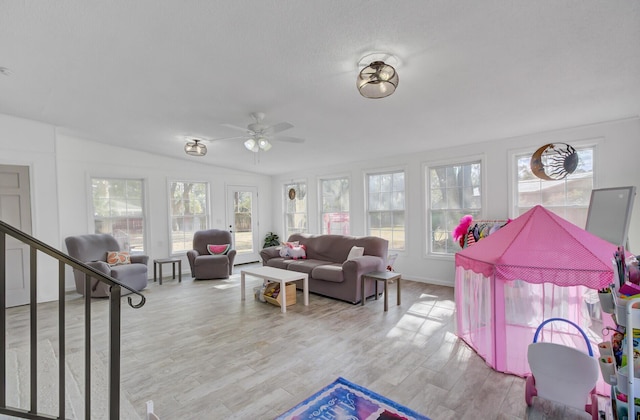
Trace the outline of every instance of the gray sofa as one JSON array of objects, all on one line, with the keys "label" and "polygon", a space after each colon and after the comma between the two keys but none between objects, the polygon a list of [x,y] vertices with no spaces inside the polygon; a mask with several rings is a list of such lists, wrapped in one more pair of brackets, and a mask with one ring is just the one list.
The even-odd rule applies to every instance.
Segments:
[{"label": "gray sofa", "polygon": [[[361,302],[361,287],[362,275],[375,271],[384,271],[386,267],[386,261],[388,250],[388,241],[378,237],[357,237],[338,235],[322,235],[294,234],[289,237],[288,242],[297,241],[306,247],[306,259],[280,258],[280,247],[275,246],[264,248],[260,253],[264,266],[267,266],[306,273],[309,275],[309,291],[318,294],[353,303]],[[347,256],[353,246],[364,247],[364,255],[347,261]],[[374,284],[372,280],[368,280],[365,286],[365,296],[369,297],[375,294]]]},{"label": "gray sofa", "polygon": [[[147,271],[148,255],[130,255],[131,264],[108,266],[107,261],[107,251],[120,251],[120,246],[114,237],[108,234],[88,234],[86,235],[72,236],[65,238],[65,245],[70,256],[132,288],[137,291],[143,290],[147,285]],[[91,297],[109,297],[109,286],[91,277],[90,281]],[[73,269],[77,293],[84,295],[84,289],[85,275],[81,272]],[[132,293],[126,289],[121,288],[122,295]]]}]

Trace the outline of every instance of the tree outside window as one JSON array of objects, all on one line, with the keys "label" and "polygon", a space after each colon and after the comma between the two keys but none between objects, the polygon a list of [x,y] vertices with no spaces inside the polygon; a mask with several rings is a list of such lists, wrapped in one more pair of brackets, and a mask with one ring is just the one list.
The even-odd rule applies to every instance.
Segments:
[{"label": "tree outside window", "polygon": [[368,235],[381,237],[389,241],[389,248],[395,250],[405,250],[405,175],[403,171],[374,174],[367,175],[368,193],[367,209],[368,213]]},{"label": "tree outside window", "polygon": [[333,179],[326,179],[320,180],[321,204],[321,211],[320,216],[321,224],[321,234],[333,234],[350,235],[350,229],[349,197],[350,189],[349,178],[335,178]]},{"label": "tree outside window", "polygon": [[452,230],[457,226],[464,215],[470,214],[476,219],[480,216],[482,208],[481,191],[481,165],[479,161],[431,167],[427,169],[429,205],[428,214],[429,219],[428,246],[431,253],[436,254],[453,254],[461,249],[459,245],[453,242]]},{"label": "tree outside window", "polygon": [[145,253],[145,217],[143,180],[135,179],[91,178],[94,225],[94,233],[106,233],[115,237],[122,250],[126,250],[132,253]]},{"label": "tree outside window", "polygon": [[[293,182],[284,185],[285,215],[285,235],[283,239],[287,239],[292,233],[304,233],[308,232],[307,217],[307,186],[305,182]],[[290,191],[294,191],[294,193],[290,193]]]},{"label": "tree outside window", "polygon": [[171,243],[171,254],[182,253],[193,248],[193,235],[196,231],[208,229],[209,224],[208,219],[208,183],[199,182],[174,181],[170,183],[170,201]]}]

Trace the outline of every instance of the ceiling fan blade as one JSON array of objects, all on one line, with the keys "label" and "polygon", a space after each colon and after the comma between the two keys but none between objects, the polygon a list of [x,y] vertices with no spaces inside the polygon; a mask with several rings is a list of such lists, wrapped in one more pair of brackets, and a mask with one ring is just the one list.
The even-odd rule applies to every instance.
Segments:
[{"label": "ceiling fan blade", "polygon": [[301,143],[305,142],[305,139],[295,137],[285,136],[277,136],[272,139],[272,140],[292,143]]},{"label": "ceiling fan blade", "polygon": [[215,139],[205,140],[211,142],[225,140],[247,139],[251,137],[252,136],[246,135],[243,136],[238,136],[219,138],[213,138]]},{"label": "ceiling fan blade", "polygon": [[247,129],[247,127],[241,127],[231,124],[224,123],[219,125],[233,129],[245,132],[251,134],[250,130]]},{"label": "ceiling fan blade", "polygon": [[275,124],[271,126],[268,128],[268,132],[274,134],[294,127],[293,125],[287,122],[280,122],[282,123]]}]

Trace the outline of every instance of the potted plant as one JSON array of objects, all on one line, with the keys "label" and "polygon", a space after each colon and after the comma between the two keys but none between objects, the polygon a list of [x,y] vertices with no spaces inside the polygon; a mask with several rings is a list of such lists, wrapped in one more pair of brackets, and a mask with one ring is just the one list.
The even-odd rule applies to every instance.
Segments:
[{"label": "potted plant", "polygon": [[279,237],[276,233],[270,232],[265,236],[263,248],[267,248],[267,247],[280,245],[280,242]]}]

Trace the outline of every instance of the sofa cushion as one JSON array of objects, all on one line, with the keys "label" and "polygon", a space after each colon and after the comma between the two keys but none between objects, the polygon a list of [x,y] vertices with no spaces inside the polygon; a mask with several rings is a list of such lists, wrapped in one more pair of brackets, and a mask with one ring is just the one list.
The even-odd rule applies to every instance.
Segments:
[{"label": "sofa cushion", "polygon": [[290,261],[286,268],[289,270],[305,273],[311,275],[311,272],[317,267],[323,265],[328,265],[332,262],[310,259],[305,260],[288,260]]},{"label": "sofa cushion", "polygon": [[267,261],[266,265],[271,267],[283,269],[287,269],[288,265],[295,260],[276,257],[272,258]]},{"label": "sofa cushion", "polygon": [[311,275],[314,279],[327,281],[334,282],[344,282],[344,277],[342,268],[342,264],[335,263],[333,264],[322,265],[316,267],[312,270]]}]

